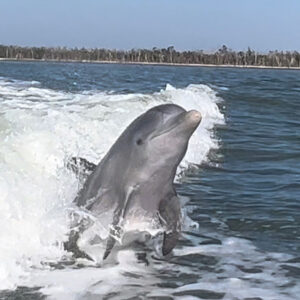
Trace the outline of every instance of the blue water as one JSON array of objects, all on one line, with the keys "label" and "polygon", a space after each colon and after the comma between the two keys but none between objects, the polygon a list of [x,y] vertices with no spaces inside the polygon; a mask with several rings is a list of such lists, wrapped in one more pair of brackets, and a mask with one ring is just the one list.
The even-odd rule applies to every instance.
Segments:
[{"label": "blue water", "polygon": [[[213,127],[212,133],[219,142],[218,148],[210,151],[208,160],[202,162],[198,169],[191,170],[176,185],[177,191],[191,200],[186,205],[187,215],[199,225],[199,229],[185,230],[178,247],[184,251],[185,247],[191,251],[181,255],[175,255],[166,262],[153,262],[162,266],[156,276],[163,281],[154,288],[178,289],[164,299],[192,296],[201,299],[295,299],[299,296],[300,258],[300,71],[287,70],[216,68],[103,64],[27,62],[0,62],[0,77],[13,81],[38,81],[38,88],[74,94],[93,91],[125,95],[139,93],[151,95],[165,88],[167,83],[177,88],[185,88],[191,84],[204,84],[212,88],[223,101],[218,104],[220,111],[225,115],[225,125]],[[107,299],[127,299],[134,296],[152,297],[140,286],[136,293],[122,298],[122,293],[117,295],[106,294]],[[15,292],[6,291],[6,297],[27,293],[20,289]],[[201,247],[201,251],[197,253],[192,251],[192,247]],[[94,299],[91,294],[87,294],[81,299]],[[189,288],[179,290],[183,286],[194,285]],[[215,248],[205,248],[211,245]],[[234,289],[239,290],[235,295]]]}]

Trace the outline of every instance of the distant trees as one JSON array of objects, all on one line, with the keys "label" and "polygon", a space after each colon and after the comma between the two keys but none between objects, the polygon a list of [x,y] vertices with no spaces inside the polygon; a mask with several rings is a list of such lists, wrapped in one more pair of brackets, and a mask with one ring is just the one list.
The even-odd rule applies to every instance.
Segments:
[{"label": "distant trees", "polygon": [[83,48],[79,49],[75,48],[70,49],[65,47],[24,47],[0,45],[0,58],[22,60],[26,59],[39,60],[72,61],[105,61],[109,62],[158,63],[195,64],[222,65],[245,66],[259,66],[282,67],[300,67],[300,53],[296,51],[291,52],[270,51],[265,54],[259,53],[253,50],[249,47],[246,51],[234,51],[223,45],[220,49],[213,53],[206,53],[202,50],[194,51],[178,51],[172,46],[165,48],[159,48],[155,47],[151,50],[147,49],[118,50],[91,48],[92,49]]}]

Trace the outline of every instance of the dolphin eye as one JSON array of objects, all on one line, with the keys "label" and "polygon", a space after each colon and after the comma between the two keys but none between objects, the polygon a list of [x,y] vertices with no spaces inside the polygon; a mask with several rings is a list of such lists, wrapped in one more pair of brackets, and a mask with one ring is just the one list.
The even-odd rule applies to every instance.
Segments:
[{"label": "dolphin eye", "polygon": [[140,138],[136,140],[136,144],[138,145],[142,145],[143,143],[142,138],[141,140]]}]

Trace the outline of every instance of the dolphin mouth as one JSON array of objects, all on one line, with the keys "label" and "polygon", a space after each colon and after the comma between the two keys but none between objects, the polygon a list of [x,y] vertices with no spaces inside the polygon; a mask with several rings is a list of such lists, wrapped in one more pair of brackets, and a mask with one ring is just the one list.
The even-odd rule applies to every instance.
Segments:
[{"label": "dolphin mouth", "polygon": [[173,118],[170,123],[171,123],[169,127],[167,123],[165,127],[168,127],[166,128],[156,134],[152,135],[151,140],[161,136],[169,133],[175,129],[176,128],[183,125],[184,124],[186,124],[186,127],[195,130],[198,126],[201,121],[202,118],[201,113],[196,110],[190,110],[192,111],[184,112],[178,116]]},{"label": "dolphin mouth", "polygon": [[174,124],[173,126],[166,129],[158,133],[151,136],[150,140],[152,140],[156,138],[166,134],[170,132],[174,129],[179,126],[178,124]]}]

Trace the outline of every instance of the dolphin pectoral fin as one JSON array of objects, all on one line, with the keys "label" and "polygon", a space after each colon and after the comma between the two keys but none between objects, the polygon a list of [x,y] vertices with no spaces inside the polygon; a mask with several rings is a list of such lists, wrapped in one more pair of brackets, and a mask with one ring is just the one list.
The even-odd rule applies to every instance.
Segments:
[{"label": "dolphin pectoral fin", "polygon": [[111,252],[112,248],[113,248],[116,242],[116,240],[113,236],[109,236],[108,241],[107,239],[106,249],[103,256],[103,260],[104,260],[108,257]]},{"label": "dolphin pectoral fin", "polygon": [[116,242],[116,239],[120,241],[122,232],[122,228],[120,220],[124,219],[125,216],[129,205],[134,188],[129,188],[129,189],[124,202],[121,202],[115,210],[113,220],[109,234],[108,241],[107,239],[106,249],[103,256],[103,260],[105,260],[109,255]]},{"label": "dolphin pectoral fin", "polygon": [[110,230],[109,236],[106,245],[106,249],[103,256],[103,260],[105,260],[109,255],[116,242],[116,240],[120,240],[122,231],[122,229],[121,227],[117,225],[113,225],[111,229]]},{"label": "dolphin pectoral fin", "polygon": [[169,233],[165,232],[164,233],[163,244],[162,248],[162,252],[163,256],[165,256],[171,252],[176,245],[177,242],[179,237],[179,232],[175,231]]},{"label": "dolphin pectoral fin", "polygon": [[167,197],[161,201],[159,207],[159,215],[161,224],[163,225],[165,229],[162,248],[162,253],[164,256],[170,253],[175,246],[177,242],[180,235],[181,225],[181,213],[179,199],[174,195],[169,196],[171,197]]},{"label": "dolphin pectoral fin", "polygon": [[71,170],[77,175],[81,174],[87,176],[93,172],[97,166],[96,164],[92,163],[85,159],[80,157],[73,157],[66,163],[67,168]]},{"label": "dolphin pectoral fin", "polygon": [[110,227],[109,236],[106,245],[106,249],[103,256],[103,260],[105,260],[109,255],[116,242],[116,240],[120,240],[121,236],[122,230],[121,226],[119,225],[122,213],[122,209],[119,205],[115,210],[114,214],[113,221]]}]

